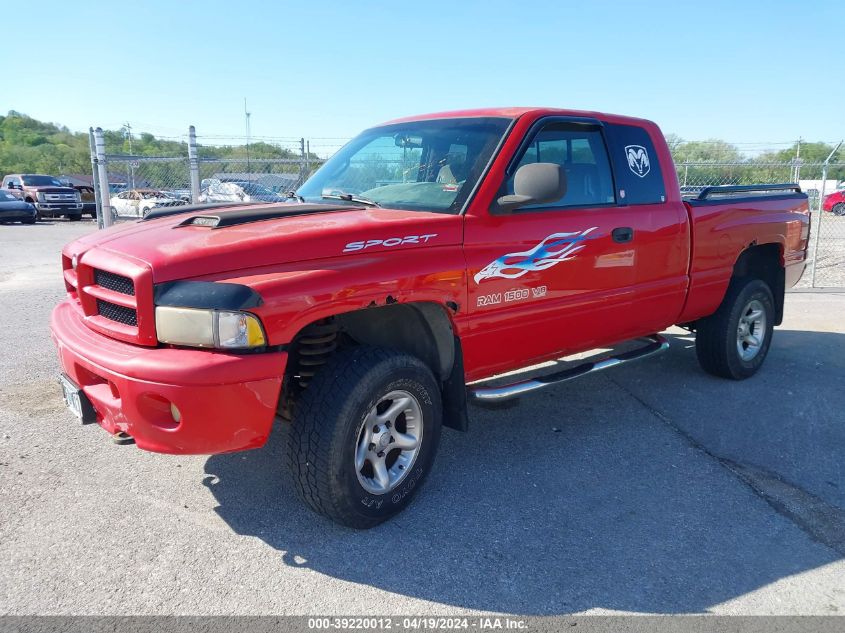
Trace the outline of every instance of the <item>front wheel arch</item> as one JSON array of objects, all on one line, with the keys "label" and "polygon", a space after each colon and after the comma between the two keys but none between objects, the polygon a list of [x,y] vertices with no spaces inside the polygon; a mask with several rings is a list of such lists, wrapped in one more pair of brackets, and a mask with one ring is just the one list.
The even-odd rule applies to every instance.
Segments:
[{"label": "front wheel arch", "polygon": [[[444,425],[457,430],[467,431],[469,422],[461,341],[454,329],[447,307],[433,302],[417,302],[404,304],[395,303],[343,313],[321,319],[302,328],[294,337],[289,347],[290,359],[286,371],[280,396],[279,413],[283,419],[290,419],[297,402],[312,376],[315,365],[321,366],[334,354],[347,347],[362,345],[399,350],[419,359],[429,367],[441,386],[444,417]],[[306,372],[308,376],[304,381],[300,372]]]}]

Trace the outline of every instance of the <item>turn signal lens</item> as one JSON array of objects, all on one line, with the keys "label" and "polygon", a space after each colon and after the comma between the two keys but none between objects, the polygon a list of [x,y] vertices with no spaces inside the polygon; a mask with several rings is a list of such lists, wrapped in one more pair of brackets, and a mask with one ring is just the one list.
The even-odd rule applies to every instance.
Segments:
[{"label": "turn signal lens", "polygon": [[243,312],[217,312],[218,331],[217,340],[217,347],[224,348],[245,348],[260,347],[265,345],[265,338],[260,324],[254,315]]}]

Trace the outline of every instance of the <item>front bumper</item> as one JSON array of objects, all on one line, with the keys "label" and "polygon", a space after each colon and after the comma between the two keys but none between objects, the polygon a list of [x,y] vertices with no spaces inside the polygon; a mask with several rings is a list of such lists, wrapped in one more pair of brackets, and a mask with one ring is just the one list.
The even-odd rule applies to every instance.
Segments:
[{"label": "front bumper", "polygon": [[[97,423],[110,433],[124,432],[133,437],[140,448],[155,452],[185,454],[213,454],[261,447],[271,431],[288,354],[281,352],[237,355],[206,350],[142,347],[118,341],[95,332],[86,326],[84,318],[70,301],[63,301],[54,309],[51,319],[51,335],[57,347],[63,371],[80,387],[95,408]],[[181,413],[178,423],[171,413],[171,402]]]},{"label": "front bumper", "polygon": [[16,221],[31,220],[36,217],[36,210],[31,208],[29,209],[0,210],[0,222],[7,221]]},{"label": "front bumper", "polygon": [[83,205],[80,203],[56,203],[34,202],[33,204],[40,213],[44,214],[53,215],[57,214],[62,215],[71,215],[81,213]]}]

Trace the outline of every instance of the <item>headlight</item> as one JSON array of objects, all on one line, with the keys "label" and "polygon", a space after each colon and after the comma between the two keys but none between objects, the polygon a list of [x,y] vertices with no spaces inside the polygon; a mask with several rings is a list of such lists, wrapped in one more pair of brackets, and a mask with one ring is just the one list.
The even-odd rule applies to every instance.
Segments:
[{"label": "headlight", "polygon": [[156,327],[158,340],[163,343],[198,347],[228,349],[246,349],[266,346],[266,339],[260,321],[255,315],[246,312],[213,310],[159,306],[156,310]]},{"label": "headlight", "polygon": [[43,202],[45,199],[45,194],[42,192],[37,192],[36,195],[36,199]]},{"label": "headlight", "polygon": [[77,202],[81,201],[81,195],[78,191],[76,194],[75,192],[75,199]]}]

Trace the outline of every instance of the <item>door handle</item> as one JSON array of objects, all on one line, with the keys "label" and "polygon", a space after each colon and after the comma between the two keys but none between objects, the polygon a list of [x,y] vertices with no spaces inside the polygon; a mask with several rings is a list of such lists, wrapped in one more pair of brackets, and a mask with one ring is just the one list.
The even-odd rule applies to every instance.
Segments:
[{"label": "door handle", "polygon": [[612,230],[612,237],[615,242],[620,243],[625,243],[633,241],[634,231],[631,227],[619,227]]}]

